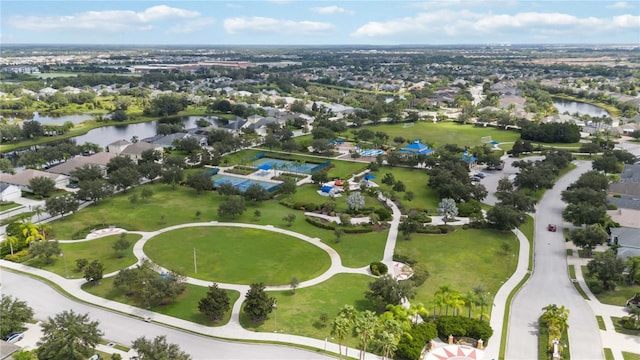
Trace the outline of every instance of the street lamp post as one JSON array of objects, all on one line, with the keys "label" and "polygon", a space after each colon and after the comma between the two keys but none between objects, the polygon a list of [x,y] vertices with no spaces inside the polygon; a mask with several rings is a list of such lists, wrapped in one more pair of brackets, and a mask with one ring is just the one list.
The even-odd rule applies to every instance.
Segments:
[{"label": "street lamp post", "polygon": [[273,307],[274,311],[274,332],[277,332],[277,300],[274,300],[272,307]]},{"label": "street lamp post", "polygon": [[67,278],[69,277],[68,272],[68,268],[66,260],[66,258],[63,251],[61,251],[60,254],[61,257],[63,258],[65,270],[65,277]]}]

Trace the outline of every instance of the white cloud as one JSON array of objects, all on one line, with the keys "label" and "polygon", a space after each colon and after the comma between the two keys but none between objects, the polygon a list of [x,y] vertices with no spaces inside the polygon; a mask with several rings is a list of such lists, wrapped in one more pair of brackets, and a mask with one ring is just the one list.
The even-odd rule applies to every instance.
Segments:
[{"label": "white cloud", "polygon": [[478,13],[465,10],[457,11],[443,9],[426,13],[421,13],[413,17],[397,18],[382,22],[369,22],[352,32],[351,37],[369,37],[390,36],[400,34],[417,34],[439,36],[452,36],[465,34],[469,37],[487,35],[507,35],[517,32],[523,35],[537,36],[552,33],[558,36],[570,34],[576,35],[580,33],[595,33],[604,31],[627,30],[640,27],[640,16],[626,15],[608,18],[587,17],[583,18],[561,13],[524,12],[515,14],[508,14]]},{"label": "white cloud", "polygon": [[8,23],[17,28],[29,30],[95,30],[111,32],[116,32],[131,29],[148,30],[154,27],[152,23],[156,22],[177,19],[194,19],[200,16],[199,12],[183,9],[170,7],[165,5],[161,5],[148,8],[141,12],[126,10],[88,11],[72,15],[50,16],[17,16],[9,18]]},{"label": "white cloud", "polygon": [[628,3],[624,1],[621,1],[607,6],[607,8],[614,9],[622,9],[631,8],[631,7]]},{"label": "white cloud", "polygon": [[335,28],[333,24],[325,22],[303,21],[296,21],[263,17],[237,17],[225,19],[223,25],[226,31],[231,34],[236,34],[245,32],[264,33],[295,34],[316,35],[328,33]]},{"label": "white cloud", "polygon": [[196,19],[193,19],[170,27],[167,31],[168,34],[191,33],[206,27],[213,24],[216,21],[212,18],[200,18]]},{"label": "white cloud", "polygon": [[315,7],[311,9],[314,12],[325,15],[336,14],[353,14],[354,12],[335,5],[330,5],[332,6],[320,7]]}]

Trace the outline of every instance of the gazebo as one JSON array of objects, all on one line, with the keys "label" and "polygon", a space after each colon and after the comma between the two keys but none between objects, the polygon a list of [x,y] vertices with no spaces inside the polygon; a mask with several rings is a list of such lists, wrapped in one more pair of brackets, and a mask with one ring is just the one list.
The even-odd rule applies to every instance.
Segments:
[{"label": "gazebo", "polygon": [[420,140],[416,140],[399,151],[401,151],[401,153],[405,153],[415,155],[426,155],[430,154],[434,152],[434,150],[429,148],[427,145],[420,143]]}]

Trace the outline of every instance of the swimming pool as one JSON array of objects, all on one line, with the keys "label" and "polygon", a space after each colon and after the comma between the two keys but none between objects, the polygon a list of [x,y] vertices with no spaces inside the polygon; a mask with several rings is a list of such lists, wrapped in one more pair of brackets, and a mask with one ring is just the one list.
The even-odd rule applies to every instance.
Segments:
[{"label": "swimming pool", "polygon": [[241,191],[246,191],[250,186],[254,184],[258,184],[269,192],[273,192],[277,190],[280,186],[280,184],[262,181],[256,180],[233,176],[227,175],[218,174],[213,176],[212,175],[212,179],[214,187],[218,187],[225,182],[229,183]]},{"label": "swimming pool", "polygon": [[383,150],[379,149],[357,149],[357,152],[362,156],[369,156],[373,157],[384,154],[385,153]]},{"label": "swimming pool", "polygon": [[259,167],[263,165],[267,165],[271,167],[271,169],[287,172],[303,173],[307,174],[311,174],[321,168],[325,167],[327,165],[321,164],[298,162],[263,157],[254,161],[253,164],[255,167]]}]

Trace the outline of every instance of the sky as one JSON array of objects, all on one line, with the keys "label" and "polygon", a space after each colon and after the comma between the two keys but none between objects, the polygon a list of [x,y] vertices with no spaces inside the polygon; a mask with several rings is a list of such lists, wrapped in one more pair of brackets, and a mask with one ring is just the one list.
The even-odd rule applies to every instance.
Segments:
[{"label": "sky", "polygon": [[405,45],[508,44],[640,44],[640,0],[622,1],[569,0],[502,0],[372,1],[311,1],[297,0],[211,1],[89,0],[61,1],[1,0],[0,5],[0,44],[11,44],[222,45]]}]

